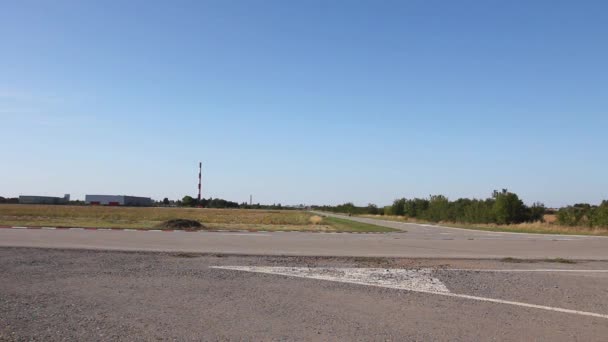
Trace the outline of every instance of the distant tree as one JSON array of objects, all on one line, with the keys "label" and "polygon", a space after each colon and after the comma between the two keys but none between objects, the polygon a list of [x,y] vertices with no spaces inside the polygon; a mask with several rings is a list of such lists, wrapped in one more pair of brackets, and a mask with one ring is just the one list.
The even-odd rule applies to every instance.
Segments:
[{"label": "distant tree", "polygon": [[406,201],[405,198],[400,198],[402,199],[398,199],[394,200],[392,208],[392,214],[394,215],[401,216],[405,215],[405,205]]},{"label": "distant tree", "polygon": [[428,209],[424,213],[422,217],[430,221],[437,222],[447,220],[449,220],[450,203],[446,197],[442,195],[432,195],[430,197]]},{"label": "distant tree", "polygon": [[534,202],[528,209],[528,214],[526,220],[527,221],[533,222],[538,221],[544,221],[544,217],[546,210],[544,204],[539,202]]},{"label": "distant tree", "polygon": [[525,221],[525,217],[526,209],[523,203],[515,193],[508,192],[505,188],[502,192],[495,191],[494,194],[495,201],[492,210],[497,224],[508,224],[519,223]]},{"label": "distant tree", "polygon": [[169,205],[170,203],[169,199],[166,197],[165,197],[162,202],[164,205]]},{"label": "distant tree", "polygon": [[592,209],[590,215],[589,213],[590,218],[590,222],[592,226],[599,227],[608,227],[608,201],[604,200],[599,206]]},{"label": "distant tree", "polygon": [[379,214],[379,210],[377,206],[374,204],[370,203],[369,205],[368,203],[367,210],[368,214],[373,215],[377,215]]},{"label": "distant tree", "polygon": [[388,216],[393,215],[393,210],[392,206],[385,206],[383,209],[383,215],[387,215]]},{"label": "distant tree", "polygon": [[416,217],[420,217],[424,216],[424,212],[428,209],[430,202],[428,199],[415,198],[411,200],[405,200],[404,207],[404,211],[406,216],[414,218]]},{"label": "distant tree", "polygon": [[196,201],[195,200],[195,199],[190,196],[184,196],[182,200],[182,205],[185,206],[194,206]]}]

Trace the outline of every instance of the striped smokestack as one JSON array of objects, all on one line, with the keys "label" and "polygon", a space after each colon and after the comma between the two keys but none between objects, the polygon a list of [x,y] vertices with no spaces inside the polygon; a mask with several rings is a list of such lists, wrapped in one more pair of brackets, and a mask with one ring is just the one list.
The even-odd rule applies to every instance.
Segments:
[{"label": "striped smokestack", "polygon": [[198,195],[198,200],[200,204],[201,199],[202,181],[202,162],[199,162],[199,172]]}]

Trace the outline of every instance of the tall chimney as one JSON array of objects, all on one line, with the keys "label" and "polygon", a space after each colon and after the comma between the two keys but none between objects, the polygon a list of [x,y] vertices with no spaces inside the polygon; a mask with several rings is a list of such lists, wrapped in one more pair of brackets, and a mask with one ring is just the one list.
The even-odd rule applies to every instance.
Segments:
[{"label": "tall chimney", "polygon": [[199,173],[198,194],[198,198],[199,204],[201,200],[202,182],[202,162],[199,162]]}]

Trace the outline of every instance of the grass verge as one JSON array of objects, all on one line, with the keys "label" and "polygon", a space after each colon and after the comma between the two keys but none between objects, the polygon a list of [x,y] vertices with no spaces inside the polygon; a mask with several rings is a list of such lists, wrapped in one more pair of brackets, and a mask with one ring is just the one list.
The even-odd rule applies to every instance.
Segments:
[{"label": "grass verge", "polygon": [[470,224],[447,222],[432,222],[408,218],[401,216],[360,215],[364,217],[392,221],[411,223],[436,224],[444,227],[461,228],[474,230],[498,232],[526,233],[537,234],[579,235],[600,236],[608,236],[608,228],[591,228],[581,227],[561,226],[555,223],[543,222],[535,222],[507,225],[485,224]]},{"label": "grass verge", "polygon": [[36,205],[24,205],[2,204],[0,208],[0,225],[12,226],[51,227],[79,227],[149,229],[155,228],[167,221],[179,219],[193,220],[204,224],[203,230],[239,230],[262,231],[295,231],[318,232],[384,232],[393,231],[392,229],[373,225],[338,219],[316,217],[308,212],[292,210],[260,210],[226,209],[172,208],[159,208],[153,207],[145,208],[123,207],[80,206]]},{"label": "grass verge", "polygon": [[439,223],[439,225],[447,227],[460,228],[485,231],[500,232],[525,233],[536,234],[576,235],[603,236],[608,236],[608,228],[595,228],[573,227],[568,227],[538,222],[540,223],[527,223],[508,225],[483,225],[463,224],[443,223]]},{"label": "grass verge", "polygon": [[500,260],[503,262],[508,263],[533,263],[542,262],[553,263],[572,264],[576,264],[577,262],[573,260],[561,258],[557,258],[537,259],[521,259],[509,257],[508,258],[504,258]]}]

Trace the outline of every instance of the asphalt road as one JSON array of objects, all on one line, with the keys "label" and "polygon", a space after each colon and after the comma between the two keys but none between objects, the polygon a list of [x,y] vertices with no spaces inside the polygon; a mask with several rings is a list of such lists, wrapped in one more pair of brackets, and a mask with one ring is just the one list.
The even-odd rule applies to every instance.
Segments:
[{"label": "asphalt road", "polygon": [[283,232],[268,233],[264,232],[247,233],[213,232],[160,232],[57,230],[0,229],[0,246],[93,249],[142,251],[176,251],[210,253],[261,255],[358,256],[434,258],[503,258],[507,257],[524,258],[555,258],[595,260],[608,260],[608,238],[602,237],[503,233],[468,230],[358,218],[351,219],[401,229],[403,232],[380,234],[338,234]]},{"label": "asphalt road", "polygon": [[[605,341],[608,334],[608,273],[595,270],[608,270],[608,262],[598,261],[569,264],[539,262],[527,263],[475,260],[249,256],[198,255],[194,254],[15,248],[0,248],[0,341],[45,341],[262,340],[420,341],[437,340],[464,341]],[[263,273],[224,269],[238,266],[289,269],[297,267],[310,270],[341,269],[410,270],[416,274],[422,270],[447,292],[440,294]],[[488,302],[477,298],[497,299],[502,302]],[[386,282],[391,277],[381,277],[378,281]],[[550,308],[560,308],[567,311],[554,311]]]}]

